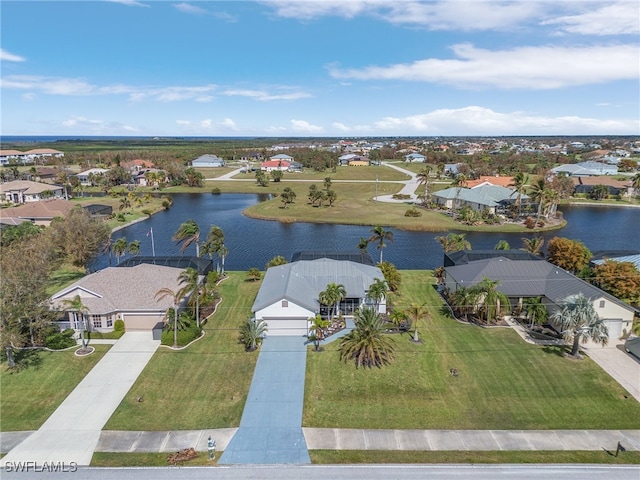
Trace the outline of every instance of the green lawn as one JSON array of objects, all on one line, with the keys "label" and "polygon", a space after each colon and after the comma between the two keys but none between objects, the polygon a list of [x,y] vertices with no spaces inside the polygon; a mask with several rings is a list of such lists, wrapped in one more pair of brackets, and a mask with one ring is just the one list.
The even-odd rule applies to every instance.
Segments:
[{"label": "green lawn", "polygon": [[95,345],[95,352],[89,356],[81,357],[75,356],[73,350],[60,352],[37,352],[28,353],[30,366],[19,371],[8,371],[4,362],[0,371],[1,394],[0,399],[0,431],[10,431],[33,430],[38,429],[76,386],[101,358],[108,349],[107,345]]},{"label": "green lawn", "polygon": [[[557,348],[529,345],[509,328],[482,328],[461,324],[440,314],[441,301],[432,286],[432,277],[425,271],[402,271],[402,294],[394,301],[399,308],[415,302],[428,304],[431,318],[427,327],[423,321],[421,344],[412,343],[408,335],[396,336],[397,348],[396,362],[382,369],[362,370],[339,362],[336,342],[326,346],[325,352],[308,354],[303,425],[309,427],[410,429],[640,429],[640,404],[591,360],[575,361],[565,358]],[[452,377],[449,368],[456,368],[460,375]]]},{"label": "green lawn", "polygon": [[[247,396],[257,358],[257,352],[247,353],[237,341],[239,325],[250,315],[251,307],[259,286],[259,282],[246,282],[246,272],[231,272],[229,279],[220,284],[219,288],[222,300],[217,312],[204,327],[206,336],[186,349],[178,352],[163,348],[158,350],[103,429],[107,430],[182,430],[238,426]],[[143,396],[143,402],[136,402],[137,396]]]}]

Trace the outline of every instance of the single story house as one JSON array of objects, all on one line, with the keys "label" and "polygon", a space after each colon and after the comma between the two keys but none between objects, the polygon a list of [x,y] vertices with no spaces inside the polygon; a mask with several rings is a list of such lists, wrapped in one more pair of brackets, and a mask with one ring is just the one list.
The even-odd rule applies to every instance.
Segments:
[{"label": "single story house", "polygon": [[[453,187],[432,193],[432,198],[435,203],[449,209],[456,209],[467,206],[476,211],[482,211],[487,210],[492,214],[499,213],[500,209],[514,203],[517,199],[517,195],[515,191],[505,187],[494,185],[481,185],[474,188]],[[523,194],[520,199],[525,201],[529,197]]]},{"label": "single story house", "polygon": [[96,177],[102,176],[107,173],[110,169],[98,168],[94,168],[78,173],[75,175],[83,186],[94,186]]},{"label": "single story house", "polygon": [[[0,216],[3,220],[3,223],[29,221],[39,226],[48,226],[55,217],[65,217],[73,208],[82,208],[77,203],[59,198],[36,202],[31,202],[15,207],[6,208],[0,209]],[[7,220],[11,218],[16,220]]]},{"label": "single story house", "polygon": [[445,291],[454,292],[461,287],[471,287],[482,281],[486,277],[499,282],[497,289],[506,295],[510,300],[512,310],[522,307],[523,299],[542,297],[542,301],[550,315],[556,311],[563,300],[569,296],[581,293],[592,301],[595,309],[607,326],[610,339],[617,339],[630,330],[635,311],[633,307],[566,271],[544,260],[513,260],[500,255],[500,250],[493,257],[445,267],[444,287]]},{"label": "single story house", "polygon": [[51,198],[63,198],[64,190],[62,186],[24,180],[15,180],[0,184],[0,195],[2,195],[4,201],[10,202],[16,204],[23,204],[33,202],[37,202]]},{"label": "single story house", "polygon": [[290,163],[294,161],[294,157],[291,156],[286,154],[275,154],[277,155],[270,156],[267,160],[274,161],[285,161]]},{"label": "single story house", "polygon": [[226,164],[225,160],[215,155],[206,154],[197,158],[192,161],[192,167],[196,168],[203,167],[224,167]]},{"label": "single story house", "polygon": [[292,162],[288,160],[268,160],[261,163],[261,170],[266,172],[277,171],[284,171],[282,172],[288,171]]},{"label": "single story house", "polygon": [[509,176],[504,176],[496,175],[494,176],[481,176],[477,179],[471,180],[466,180],[466,187],[470,188],[474,188],[486,185],[502,186],[508,189],[513,182],[513,177]]},{"label": "single story house", "polygon": [[[109,267],[86,276],[75,282],[52,296],[51,301],[53,307],[62,310],[68,309],[64,301],[72,300],[78,295],[86,308],[91,330],[101,332],[113,331],[114,322],[118,319],[124,320],[126,331],[151,331],[158,323],[163,322],[168,308],[173,307],[173,299],[170,295],[162,299],[156,299],[157,292],[163,288],[167,288],[175,292],[182,288],[177,277],[185,270],[178,268],[147,264],[141,264],[131,267]],[[67,312],[68,321],[60,322],[60,329],[71,328],[78,330],[82,328],[73,312]]]},{"label": "single story house", "polygon": [[410,153],[404,156],[404,161],[410,163],[422,163],[426,162],[426,156],[413,152],[415,153]]},{"label": "single story house", "polygon": [[[345,261],[328,258],[319,258],[312,260],[301,260],[269,268],[266,273],[262,284],[253,305],[252,310],[255,319],[265,321],[268,329],[267,334],[273,336],[307,336],[311,324],[309,320],[319,314],[328,314],[328,306],[322,305],[318,295],[331,283],[342,284],[346,291],[346,298],[338,304],[339,311],[344,315],[350,315],[362,305],[374,303],[367,296],[368,289],[377,279],[384,280],[383,272],[377,267],[352,261]],[[386,313],[386,301],[384,298],[378,306],[379,313]]]},{"label": "single story house", "polygon": [[358,155],[354,153],[348,153],[342,155],[338,157],[338,162],[340,166],[347,166],[349,163],[349,161],[357,157],[358,157]]},{"label": "single story house", "polygon": [[587,162],[582,162],[575,164],[567,164],[552,168],[551,173],[555,175],[560,174],[564,174],[568,176],[588,176],[611,175],[617,175],[618,171],[617,166],[598,162],[589,161]]},{"label": "single story house", "polygon": [[604,176],[588,177],[580,176],[578,177],[573,177],[572,180],[575,187],[575,193],[588,194],[591,192],[596,185],[603,185],[607,187],[610,195],[622,195],[624,196],[633,194],[632,181],[622,181],[616,180],[608,176]]},{"label": "single story house", "polygon": [[631,250],[627,251],[613,250],[601,250],[593,252],[590,261],[591,267],[602,264],[609,260],[620,262],[628,262],[633,264],[640,272],[640,250]]},{"label": "single story house", "polygon": [[288,169],[289,172],[294,172],[298,173],[303,171],[303,164],[299,162],[293,161],[292,161],[289,166]]}]

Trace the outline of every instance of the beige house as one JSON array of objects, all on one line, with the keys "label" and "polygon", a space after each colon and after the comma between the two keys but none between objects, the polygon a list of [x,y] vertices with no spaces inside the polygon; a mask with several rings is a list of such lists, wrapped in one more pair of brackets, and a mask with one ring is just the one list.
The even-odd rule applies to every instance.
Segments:
[{"label": "beige house", "polygon": [[[51,297],[52,306],[63,311],[68,308],[64,300],[72,301],[78,295],[86,308],[91,330],[101,332],[113,331],[114,322],[118,319],[124,320],[126,331],[151,331],[159,322],[163,322],[167,309],[173,306],[173,299],[170,295],[162,299],[156,299],[157,292],[165,287],[175,292],[182,288],[177,278],[185,269],[148,264],[140,264],[132,267],[110,267],[86,276],[60,291]],[[77,330],[81,328],[73,312],[68,312],[68,321],[60,323],[61,328],[73,328]]]},{"label": "beige house", "polygon": [[0,218],[3,224],[18,224],[27,221],[39,226],[49,226],[52,220],[57,217],[65,217],[69,212],[75,208],[82,208],[76,203],[59,198],[56,198],[37,202],[32,202],[14,207],[0,209]]},{"label": "beige house", "polygon": [[51,198],[62,198],[64,193],[62,186],[24,180],[15,180],[0,184],[0,193],[4,201],[10,202],[16,204],[23,204],[31,202],[36,202]]}]

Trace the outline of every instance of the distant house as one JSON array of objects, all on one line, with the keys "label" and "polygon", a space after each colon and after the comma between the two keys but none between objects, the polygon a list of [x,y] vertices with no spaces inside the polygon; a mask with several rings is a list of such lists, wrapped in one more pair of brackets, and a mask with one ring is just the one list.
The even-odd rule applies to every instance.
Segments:
[{"label": "distant house", "polygon": [[81,172],[75,175],[83,186],[94,186],[97,178],[107,173],[110,169],[98,168],[93,168],[88,170]]},{"label": "distant house", "polygon": [[135,159],[128,162],[121,162],[120,166],[129,172],[133,174],[137,173],[141,171],[155,168],[155,163],[142,159]]},{"label": "distant house", "polygon": [[608,260],[619,262],[628,262],[633,264],[640,272],[640,250],[621,251],[617,250],[601,250],[593,252],[590,262],[591,266],[599,265],[604,263]]},{"label": "distant house", "polygon": [[199,157],[192,161],[192,167],[196,168],[203,167],[224,167],[226,164],[225,160],[215,155],[206,154]]},{"label": "distant house", "polygon": [[65,153],[52,149],[44,148],[42,149],[34,149],[24,152],[16,150],[0,150],[0,165],[4,165],[12,163],[19,163],[23,164],[32,163],[38,159],[47,159],[51,157],[58,158],[63,158]]},{"label": "distant house", "polygon": [[369,166],[370,164],[370,160],[368,157],[360,156],[355,156],[348,161],[348,166]]},{"label": "distant house", "polygon": [[[114,322],[118,319],[124,320],[126,331],[150,331],[159,323],[163,323],[167,309],[173,306],[173,299],[170,295],[162,299],[156,299],[156,293],[164,287],[176,292],[182,287],[177,278],[184,269],[148,264],[140,264],[132,267],[109,267],[86,276],[60,291],[51,297],[52,307],[64,310],[68,308],[64,301],[73,299],[78,295],[86,308],[91,330],[101,332],[113,331]],[[71,328],[78,330],[82,327],[75,320],[76,316],[69,312],[67,321],[60,322],[60,329]]]},{"label": "distant house", "polygon": [[[82,208],[76,203],[59,198],[26,203],[19,206],[0,209],[0,216],[3,220],[2,223],[29,221],[40,226],[48,226],[54,218],[66,216],[73,208]],[[7,220],[11,218],[15,220]]]},{"label": "distant house", "polygon": [[633,307],[562,269],[544,260],[524,260],[504,258],[497,250],[493,257],[445,267],[444,289],[451,293],[462,287],[471,287],[482,281],[485,277],[498,282],[497,289],[506,295],[511,303],[511,309],[516,310],[522,307],[524,299],[542,297],[542,302],[551,315],[566,297],[580,293],[591,300],[597,313],[604,321],[608,329],[610,339],[618,339],[624,331],[629,332],[635,311]]},{"label": "distant house", "polygon": [[294,157],[284,154],[277,154],[277,155],[270,156],[268,160],[273,161],[286,161],[290,163],[294,161]]},{"label": "distant house", "polygon": [[277,171],[287,171],[291,165],[292,161],[286,160],[287,159],[271,160],[271,159],[261,163],[261,170],[266,172]]},{"label": "distant house", "polygon": [[[362,305],[374,303],[367,297],[368,288],[378,279],[384,280],[383,272],[377,267],[353,261],[345,261],[328,258],[319,258],[312,260],[300,260],[268,269],[252,308],[255,319],[266,321],[269,336],[308,336],[310,324],[309,319],[319,313],[327,316],[329,306],[322,305],[318,298],[320,292],[324,291],[329,283],[343,284],[347,293],[346,297],[339,305],[339,311],[344,315],[350,315]],[[386,313],[386,300],[382,299],[377,310],[382,313]]]},{"label": "distant house", "polygon": [[551,171],[554,175],[561,174],[569,176],[588,176],[611,175],[615,175],[619,172],[617,166],[598,162],[581,162],[576,164],[567,164],[552,168]]},{"label": "distant house", "polygon": [[616,180],[608,176],[600,176],[592,177],[579,176],[572,178],[575,189],[575,193],[582,194],[589,194],[597,184],[606,186],[610,195],[632,195],[633,191],[632,183],[630,180],[624,181]]},{"label": "distant house", "polygon": [[474,188],[486,185],[491,185],[504,187],[508,189],[513,182],[513,177],[508,176],[508,177],[496,175],[494,176],[481,176],[477,179],[465,181],[468,188]]},{"label": "distant house", "polygon": [[417,153],[413,152],[415,153],[410,153],[404,156],[404,161],[410,163],[422,163],[426,162],[426,158],[424,155]]},{"label": "distant house", "polygon": [[288,168],[288,171],[291,172],[302,172],[303,170],[303,165],[302,163],[293,161],[294,162],[291,162]]},{"label": "distant house", "polygon": [[[449,209],[456,209],[467,206],[476,211],[482,211],[486,210],[493,214],[500,213],[500,210],[515,202],[517,197],[515,191],[511,189],[494,185],[481,185],[471,189],[460,187],[454,187],[432,193],[432,198],[435,203]],[[523,194],[520,199],[528,199],[528,196]]]},{"label": "distant house", "polygon": [[454,176],[454,177],[459,174],[459,167],[463,164],[459,163],[455,163],[457,164],[445,164],[444,167],[443,171],[443,175],[448,176]]},{"label": "distant house", "polygon": [[26,157],[26,153],[16,150],[0,150],[0,165],[14,164],[19,163],[25,163]]},{"label": "distant house", "polygon": [[17,204],[22,204],[41,201],[50,198],[62,198],[64,191],[62,186],[24,180],[15,180],[0,184],[0,194],[5,201]]},{"label": "distant house", "polygon": [[354,153],[347,153],[349,154],[344,154],[338,157],[338,162],[340,166],[347,166],[349,163],[349,161],[357,157],[358,157],[358,155]]}]

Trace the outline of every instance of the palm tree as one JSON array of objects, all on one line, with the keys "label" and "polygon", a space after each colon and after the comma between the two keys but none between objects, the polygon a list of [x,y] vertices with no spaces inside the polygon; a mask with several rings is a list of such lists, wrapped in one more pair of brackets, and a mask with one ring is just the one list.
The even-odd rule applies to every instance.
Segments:
[{"label": "palm tree", "polygon": [[70,299],[64,299],[62,303],[73,315],[73,320],[74,328],[79,328],[80,332],[82,347],[82,351],[87,350],[87,341],[85,331],[89,331],[89,326],[87,316],[88,310],[86,306],[84,305],[80,296],[77,295]]},{"label": "palm tree", "polygon": [[472,303],[474,300],[474,296],[470,288],[461,287],[448,296],[448,302],[458,316],[464,316],[464,320],[468,322],[468,317],[474,310],[474,306]]},{"label": "palm tree", "polygon": [[510,250],[510,244],[505,240],[501,240],[495,245],[494,249],[497,250]]},{"label": "palm tree", "polygon": [[429,202],[429,187],[431,182],[430,180],[431,166],[425,166],[416,176],[419,185],[424,185],[425,190],[423,196],[423,203],[426,204]]},{"label": "palm tree", "polygon": [[369,242],[373,243],[377,243],[377,249],[380,250],[380,264],[383,260],[383,249],[388,245],[384,241],[393,242],[393,232],[386,230],[381,226],[377,226],[370,230],[372,234],[368,240]]},{"label": "palm tree", "polygon": [[380,303],[385,297],[386,293],[388,289],[387,285],[385,281],[378,278],[375,278],[373,283],[369,287],[367,294],[367,297],[375,302],[376,311],[379,312]]},{"label": "palm tree", "polygon": [[316,316],[309,319],[312,323],[310,330],[309,340],[314,342],[315,351],[318,351],[320,343],[324,338],[324,329],[330,325],[330,321],[322,318],[321,314],[317,314]]},{"label": "palm tree", "polygon": [[536,237],[530,238],[522,238],[523,242],[523,246],[522,250],[524,250],[534,255],[543,256],[542,249],[544,242],[544,238],[540,236]]},{"label": "palm tree", "polygon": [[607,186],[600,184],[596,185],[595,185],[589,193],[589,197],[596,200],[600,200],[605,199],[607,198],[609,194],[609,190]]},{"label": "palm tree", "polygon": [[471,246],[470,242],[466,238],[466,234],[462,233],[458,234],[454,233],[450,233],[445,236],[439,236],[435,239],[441,244],[443,248],[445,253],[455,252],[461,250],[470,250]]},{"label": "palm tree", "polygon": [[172,238],[178,244],[182,243],[181,252],[183,253],[189,245],[194,244],[196,249],[196,256],[199,257],[200,253],[199,246],[200,240],[199,236],[200,230],[195,220],[190,219],[180,225],[178,229],[174,234]]},{"label": "palm tree", "polygon": [[395,344],[394,340],[384,334],[385,330],[382,316],[377,313],[370,307],[362,307],[354,312],[355,328],[342,339],[339,347],[340,359],[345,362],[354,361],[356,368],[361,367],[371,368],[375,366],[379,368],[392,362],[394,358]]},{"label": "palm tree", "polygon": [[190,295],[188,302],[189,306],[193,306],[195,314],[196,324],[199,329],[200,325],[200,316],[199,311],[200,299],[202,292],[200,282],[200,277],[198,271],[194,268],[189,267],[179,274],[178,279],[180,284],[185,286],[178,292],[181,298]]},{"label": "palm tree", "polygon": [[320,292],[318,298],[321,303],[329,307],[329,317],[330,323],[332,320],[332,313],[335,308],[336,315],[339,309],[339,304],[346,296],[346,290],[343,284],[329,283],[324,291]]},{"label": "palm tree", "polygon": [[214,253],[218,258],[217,270],[220,271],[221,267],[220,266],[221,258],[223,257],[222,252],[224,248],[224,234],[221,228],[216,225],[211,225],[205,242],[202,244],[201,253],[203,255],[208,254],[212,260]]},{"label": "palm tree", "polygon": [[140,249],[141,245],[139,240],[135,240],[131,242],[130,242],[127,247],[127,251],[133,255],[136,256],[140,254]]},{"label": "palm tree", "polygon": [[535,324],[540,324],[544,323],[547,318],[547,310],[545,306],[542,302],[542,297],[533,297],[531,298],[525,298],[523,302],[523,311],[528,319],[530,320],[530,329]]},{"label": "palm tree", "polygon": [[509,303],[508,297],[502,292],[496,289],[500,282],[486,277],[470,289],[473,296],[473,304],[478,318],[486,323],[492,323],[497,317],[501,316],[505,308]]},{"label": "palm tree", "polygon": [[113,242],[111,249],[113,253],[116,258],[116,263],[119,263],[119,258],[126,253],[128,243],[126,237],[122,237]]},{"label": "palm tree", "polygon": [[283,265],[287,263],[287,260],[282,256],[278,255],[269,260],[269,261],[265,266],[265,270],[271,267]]},{"label": "palm tree", "polygon": [[[173,304],[173,313],[174,319],[173,319],[174,341],[173,346],[177,348],[178,317],[178,313],[179,305],[183,295],[183,290],[175,291],[165,287],[157,291],[155,295],[156,301],[159,301],[167,297],[171,297]],[[168,316],[170,312],[168,308],[166,314],[167,315],[168,325],[170,326]]]},{"label": "palm tree", "polygon": [[266,323],[262,320],[248,318],[242,325],[240,329],[240,337],[239,335],[240,342],[244,344],[247,351],[254,351],[257,349],[268,329]]},{"label": "palm tree", "polygon": [[369,240],[361,236],[357,246],[357,248],[363,253],[367,253],[367,249],[369,244]]},{"label": "palm tree", "polygon": [[129,197],[127,196],[122,196],[120,200],[119,210],[122,211],[122,210],[126,210],[131,208],[131,201]]},{"label": "palm tree", "polygon": [[596,312],[592,301],[586,297],[581,293],[569,296],[562,300],[559,305],[560,308],[553,313],[551,317],[561,330],[566,340],[572,342],[571,357],[579,358],[579,345],[581,338],[584,344],[590,339],[604,346],[608,341],[608,330],[606,325]]},{"label": "palm tree", "polygon": [[632,195],[635,200],[635,198],[637,193],[640,189],[640,173],[638,173],[632,178],[631,182],[632,190],[633,188]]},{"label": "palm tree", "polygon": [[417,342],[419,341],[418,326],[419,319],[428,314],[426,307],[423,305],[419,305],[413,302],[405,311],[407,317],[411,319],[414,330],[413,341]]},{"label": "palm tree", "polygon": [[526,192],[527,184],[529,180],[528,175],[522,172],[519,172],[515,174],[512,181],[508,186],[513,187],[514,193],[517,194],[516,201],[516,205],[518,208],[518,217],[522,216],[521,215],[521,211],[522,197]]}]

